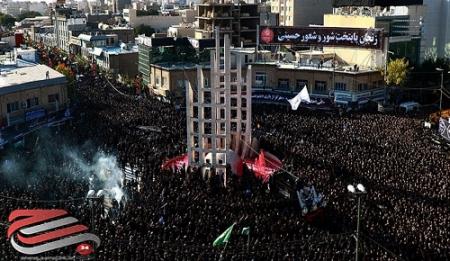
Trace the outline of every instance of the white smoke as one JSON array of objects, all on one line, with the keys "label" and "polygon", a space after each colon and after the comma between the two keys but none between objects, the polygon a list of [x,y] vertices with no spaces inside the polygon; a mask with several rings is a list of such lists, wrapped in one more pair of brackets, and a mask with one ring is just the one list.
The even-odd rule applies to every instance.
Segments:
[{"label": "white smoke", "polygon": [[122,189],[123,185],[123,172],[118,166],[116,157],[102,153],[98,153],[94,159],[93,170],[98,179],[103,185],[102,189],[109,192],[110,196],[116,199],[116,201],[120,203],[123,198],[124,194]]},{"label": "white smoke", "polygon": [[108,155],[103,152],[96,153],[92,160],[92,163],[87,161],[80,156],[78,152],[68,150],[70,151],[66,151],[67,155],[76,166],[80,173],[83,177],[88,177],[92,174],[94,174],[98,182],[100,187],[98,191],[102,190],[105,192],[105,196],[113,198],[119,203],[124,199],[123,182],[124,173],[119,167],[116,157],[112,155]]}]

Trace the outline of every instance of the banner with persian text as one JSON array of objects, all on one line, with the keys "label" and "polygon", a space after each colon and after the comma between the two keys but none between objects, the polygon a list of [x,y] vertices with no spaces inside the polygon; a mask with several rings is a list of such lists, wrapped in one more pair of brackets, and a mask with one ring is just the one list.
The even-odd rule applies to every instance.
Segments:
[{"label": "banner with persian text", "polygon": [[367,29],[355,28],[314,27],[263,27],[260,32],[260,40],[262,44],[269,44],[273,45],[290,44],[310,46],[333,46],[352,47],[363,48],[380,49],[383,47],[382,40],[382,29],[377,29],[371,28]]}]

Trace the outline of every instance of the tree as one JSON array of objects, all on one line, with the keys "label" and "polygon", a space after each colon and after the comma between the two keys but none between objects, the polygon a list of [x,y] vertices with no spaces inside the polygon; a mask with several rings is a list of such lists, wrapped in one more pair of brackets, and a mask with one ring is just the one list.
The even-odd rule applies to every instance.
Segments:
[{"label": "tree", "polygon": [[65,76],[67,78],[68,82],[68,94],[70,98],[74,96],[75,81],[75,77],[73,71],[63,63],[59,63],[55,68],[55,70],[59,72]]},{"label": "tree", "polygon": [[6,14],[0,13],[0,25],[7,27],[7,28],[11,28],[14,24],[16,20],[15,18],[10,15]]},{"label": "tree", "polygon": [[147,36],[151,36],[155,31],[152,27],[142,24],[138,26],[134,29],[134,31],[136,36],[138,35],[145,34]]},{"label": "tree", "polygon": [[21,21],[26,18],[33,18],[38,16],[42,16],[42,14],[38,12],[34,11],[30,11],[22,13],[18,16],[18,20]]},{"label": "tree", "polygon": [[407,61],[403,58],[400,59],[390,60],[387,67],[387,72],[386,83],[389,85],[400,86],[404,86],[407,80],[407,74],[409,70],[409,62]]}]

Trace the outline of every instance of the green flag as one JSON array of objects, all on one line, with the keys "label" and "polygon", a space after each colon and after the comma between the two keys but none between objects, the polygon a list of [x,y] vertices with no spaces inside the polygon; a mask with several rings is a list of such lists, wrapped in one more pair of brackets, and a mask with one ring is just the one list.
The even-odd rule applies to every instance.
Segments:
[{"label": "green flag", "polygon": [[249,235],[250,233],[250,227],[243,227],[241,233],[243,235]]},{"label": "green flag", "polygon": [[235,223],[228,228],[219,236],[214,240],[213,245],[214,247],[222,245],[229,242],[229,239],[231,235],[232,231],[234,227]]}]

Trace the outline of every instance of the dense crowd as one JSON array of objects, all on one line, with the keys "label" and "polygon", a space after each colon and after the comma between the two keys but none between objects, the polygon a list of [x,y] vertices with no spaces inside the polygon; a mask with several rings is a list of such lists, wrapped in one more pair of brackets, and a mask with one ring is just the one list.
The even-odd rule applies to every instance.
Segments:
[{"label": "dense crowd", "polygon": [[[328,218],[324,221],[330,223],[318,225],[306,222],[295,202],[286,200],[267,191],[267,186],[249,177],[245,182],[235,177],[230,178],[227,188],[217,187],[190,169],[173,173],[161,170],[162,161],[185,152],[185,112],[156,98],[129,95],[115,82],[111,84],[103,76],[87,75],[76,85],[75,120],[58,130],[50,130],[50,135],[40,139],[51,140],[53,152],[39,151],[39,143],[12,153],[17,160],[27,154],[29,167],[20,169],[16,180],[2,171],[0,178],[0,234],[6,235],[7,217],[12,210],[19,208],[64,208],[99,236],[102,242],[96,253],[97,260],[351,260],[355,254],[355,239],[351,236],[356,226],[356,203],[345,189],[348,184],[364,183],[368,193],[363,199],[361,249],[365,260],[450,260],[449,221],[450,217],[448,156],[441,147],[429,141],[432,130],[423,128],[421,121],[415,118],[366,113],[344,115],[305,111],[292,112],[276,106],[253,106],[253,133],[263,148],[279,156],[283,162],[283,169],[314,185],[326,197]],[[127,183],[125,189],[128,200],[116,218],[102,218],[97,210],[93,220],[90,206],[84,198],[88,190],[88,182],[85,178],[78,179],[66,174],[71,168],[63,157],[56,156],[56,162],[46,162],[50,169],[38,162],[46,152],[58,155],[68,146],[78,146],[81,152],[85,147],[115,155],[123,168],[128,162],[136,171],[140,181]],[[0,241],[0,260],[15,260],[20,256],[11,246],[5,235]],[[213,240],[234,222],[237,222],[227,247],[212,247]],[[73,248],[66,248],[60,254],[73,255]],[[250,237],[241,233],[243,227],[250,227]],[[250,197],[246,190],[251,187]]]}]

